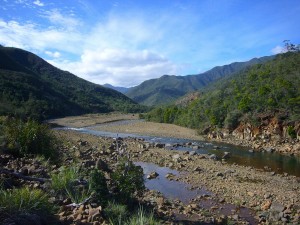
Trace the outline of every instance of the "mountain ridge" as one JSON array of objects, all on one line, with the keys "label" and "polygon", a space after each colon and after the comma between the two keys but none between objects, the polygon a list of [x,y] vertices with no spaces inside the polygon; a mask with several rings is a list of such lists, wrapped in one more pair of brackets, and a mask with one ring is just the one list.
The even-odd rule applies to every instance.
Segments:
[{"label": "mountain ridge", "polygon": [[38,56],[28,51],[16,48],[8,47],[0,47],[0,90],[2,90],[0,93],[0,115],[15,114],[25,116],[42,117],[42,119],[60,116],[77,115],[85,113],[93,113],[117,111],[134,112],[144,110],[138,104],[124,95],[114,90],[90,82],[76,76],[69,72],[61,70],[53,66]]},{"label": "mountain ridge", "polygon": [[141,104],[149,106],[168,104],[173,102],[177,99],[191,92],[196,91],[210,83],[218,79],[232,74],[240,71],[248,66],[265,62],[274,58],[274,56],[263,56],[265,57],[255,58],[245,62],[234,62],[230,64],[221,66],[217,66],[203,73],[194,75],[179,76],[171,75],[164,75],[159,78],[153,79],[148,80],[143,82],[139,85],[129,89],[126,95],[135,101]]}]

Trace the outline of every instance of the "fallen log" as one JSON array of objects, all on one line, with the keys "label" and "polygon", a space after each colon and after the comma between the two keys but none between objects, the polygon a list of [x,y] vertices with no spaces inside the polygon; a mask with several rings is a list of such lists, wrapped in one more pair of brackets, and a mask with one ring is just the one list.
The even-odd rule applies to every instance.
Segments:
[{"label": "fallen log", "polygon": [[0,174],[5,174],[13,176],[17,178],[29,181],[34,181],[42,183],[44,183],[48,181],[51,181],[51,179],[43,178],[32,177],[23,175],[20,173],[18,173],[13,171],[7,170],[9,169],[0,168]]}]

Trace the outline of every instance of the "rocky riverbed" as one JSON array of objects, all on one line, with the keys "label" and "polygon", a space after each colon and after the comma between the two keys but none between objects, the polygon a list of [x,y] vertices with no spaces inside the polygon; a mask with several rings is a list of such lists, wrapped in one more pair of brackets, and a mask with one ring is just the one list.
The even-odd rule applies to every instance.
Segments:
[{"label": "rocky riverbed", "polygon": [[[224,203],[230,203],[236,206],[230,214],[229,219],[238,223],[247,223],[245,219],[240,218],[238,211],[247,208],[253,210],[256,221],[251,223],[262,223],[280,224],[285,223],[300,224],[300,182],[299,178],[285,174],[281,175],[273,172],[268,172],[248,167],[227,164],[226,161],[216,161],[207,155],[199,155],[181,151],[168,150],[158,145],[152,145],[141,140],[129,138],[123,140],[126,144],[128,153],[134,162],[149,162],[174,169],[182,173],[173,179],[190,184],[194,190],[204,188],[213,193],[213,195],[202,195],[190,200],[189,205],[174,201],[171,203],[154,192],[150,192],[143,197],[151,202],[155,202],[157,212],[162,215],[181,218],[182,216],[190,221],[194,220],[211,221],[215,220],[223,221],[225,217],[221,212]],[[195,131],[182,128],[172,125],[140,122],[129,125],[125,125],[106,127],[105,130],[118,132],[122,131],[130,133],[149,134],[195,139],[196,135]],[[112,138],[102,138],[91,135],[84,134],[80,134],[74,131],[56,131],[65,139],[72,139],[73,141],[84,140],[91,146],[97,146],[102,149],[103,141],[112,142]],[[209,209],[202,208],[203,200],[210,200],[214,200]]]},{"label": "rocky riverbed", "polygon": [[[159,214],[171,217],[177,215],[186,217],[185,219],[197,221],[200,220],[210,222],[217,219],[221,221],[226,217],[217,211],[222,209],[224,203],[230,203],[236,206],[230,214],[229,218],[234,221],[247,224],[246,220],[242,221],[237,212],[244,208],[248,208],[252,210],[256,219],[252,224],[268,222],[273,224],[287,222],[297,225],[300,221],[300,179],[293,176],[282,175],[256,170],[250,167],[246,167],[235,165],[230,165],[225,162],[216,161],[205,155],[190,154],[189,152],[175,151],[167,150],[159,146],[156,147],[137,139],[131,138],[122,140],[127,146],[127,152],[132,160],[138,162],[149,162],[174,169],[181,172],[181,175],[171,178],[190,184],[192,189],[200,189],[204,187],[214,195],[200,195],[193,199],[187,204],[177,201],[170,202],[157,193],[151,191],[144,195],[144,201],[155,202],[156,209]],[[113,142],[113,138],[103,138],[85,134],[81,134],[74,131],[57,131],[62,138],[71,142],[78,141],[86,143],[89,148],[93,146],[94,148],[103,149],[103,145],[109,145]],[[214,204],[208,209],[201,208],[201,201],[213,199]],[[101,150],[101,153],[108,164],[110,163],[109,156],[116,154],[112,151]],[[83,150],[76,150],[78,155]],[[97,160],[90,158],[93,161]],[[88,164],[91,162],[84,162]]]}]

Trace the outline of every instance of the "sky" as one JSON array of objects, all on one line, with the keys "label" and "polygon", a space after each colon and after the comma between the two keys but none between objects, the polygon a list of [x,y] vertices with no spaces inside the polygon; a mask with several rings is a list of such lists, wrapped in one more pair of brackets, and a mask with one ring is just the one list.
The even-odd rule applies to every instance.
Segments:
[{"label": "sky", "polygon": [[124,0],[120,1],[106,0],[0,0],[0,44],[4,46],[21,48],[36,54],[60,69],[69,71],[82,78],[98,84],[108,83],[116,86],[129,87],[138,85],[146,80],[160,77],[165,74],[172,75],[185,75],[202,73],[214,67],[236,62],[246,61],[253,58],[276,54],[283,51],[283,40],[289,40],[295,44],[300,44],[300,0]]}]

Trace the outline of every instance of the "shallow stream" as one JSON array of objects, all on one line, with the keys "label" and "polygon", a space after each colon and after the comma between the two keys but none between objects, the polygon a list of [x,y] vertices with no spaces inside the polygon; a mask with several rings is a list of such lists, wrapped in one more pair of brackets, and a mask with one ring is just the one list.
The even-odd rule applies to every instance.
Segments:
[{"label": "shallow stream", "polygon": [[[161,137],[148,136],[126,133],[117,133],[101,131],[101,127],[106,126],[111,126],[127,124],[138,122],[140,120],[125,120],[123,121],[119,121],[101,124],[89,127],[79,128],[57,128],[60,129],[71,129],[79,132],[91,134],[98,136],[113,137],[119,137],[124,138],[129,137],[143,139],[147,142],[166,144],[170,150],[194,151],[199,154],[215,154],[220,159],[223,157],[225,152],[230,152],[230,157],[225,161],[229,163],[235,163],[240,165],[249,166],[256,168],[283,174],[284,173],[300,177],[300,157],[295,156],[283,155],[278,153],[260,152],[251,152],[249,148],[222,143],[199,141],[184,139]],[[190,142],[190,146],[186,144]]]}]

